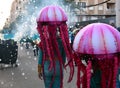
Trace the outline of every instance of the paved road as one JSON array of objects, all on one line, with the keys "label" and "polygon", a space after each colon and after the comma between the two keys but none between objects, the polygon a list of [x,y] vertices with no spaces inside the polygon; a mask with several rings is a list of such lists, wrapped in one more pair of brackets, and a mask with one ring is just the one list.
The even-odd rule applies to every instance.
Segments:
[{"label": "paved road", "polygon": [[[0,70],[0,88],[44,88],[44,86],[43,81],[40,80],[37,75],[37,57],[33,55],[32,47],[29,48],[31,49],[26,49],[24,46],[22,47],[19,46],[18,51],[18,59],[17,64],[18,62],[18,67],[14,67],[8,66],[6,67],[2,70]],[[64,88],[76,88],[75,83],[75,78],[76,80],[75,76],[72,82],[68,84],[67,82],[68,76],[68,72],[65,71],[64,80]],[[75,74],[76,76],[76,73]]]}]

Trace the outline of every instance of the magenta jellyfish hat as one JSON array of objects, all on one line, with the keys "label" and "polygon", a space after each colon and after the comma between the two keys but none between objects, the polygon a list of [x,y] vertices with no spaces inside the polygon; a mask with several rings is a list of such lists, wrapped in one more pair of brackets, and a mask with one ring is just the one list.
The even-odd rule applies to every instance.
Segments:
[{"label": "magenta jellyfish hat", "polygon": [[68,20],[67,16],[65,12],[61,7],[57,6],[55,6],[51,5],[51,6],[44,7],[40,12],[38,19],[37,17],[37,22],[58,22],[67,21]]},{"label": "magenta jellyfish hat", "polygon": [[76,52],[80,53],[91,54],[108,54],[120,52],[120,33],[113,27],[107,24],[101,23],[92,23],[94,24],[90,24],[85,27],[80,31],[79,32],[76,36],[74,41],[73,48]]},{"label": "magenta jellyfish hat", "polygon": [[[110,25],[103,23],[93,23],[86,26],[78,32],[74,39],[73,48],[76,54],[80,60],[84,60],[83,59],[87,62],[87,64],[84,75],[82,79],[87,80],[83,82],[82,81],[83,87],[84,88],[90,88],[91,68],[92,69],[94,73],[98,68],[101,72],[101,88],[116,88],[116,78],[119,64],[120,54],[120,35],[119,31]],[[78,86],[80,86],[80,79],[78,79]],[[78,69],[78,77],[80,74],[80,69]],[[106,83],[107,81],[108,83],[108,84]]]}]

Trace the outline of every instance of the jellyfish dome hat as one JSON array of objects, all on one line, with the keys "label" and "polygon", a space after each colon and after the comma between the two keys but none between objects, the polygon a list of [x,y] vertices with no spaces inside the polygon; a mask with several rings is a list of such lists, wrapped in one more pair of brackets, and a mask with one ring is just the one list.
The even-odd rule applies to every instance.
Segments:
[{"label": "jellyfish dome hat", "polygon": [[[70,67],[70,72],[69,81],[68,79],[69,83],[72,79],[73,75],[73,66],[72,57],[71,55],[72,51],[69,43],[68,30],[66,22],[68,20],[67,15],[66,15],[64,10],[61,7],[52,5],[51,6],[47,6],[45,7],[41,10],[39,15],[37,19],[37,29],[40,35],[41,42],[40,46],[41,45],[43,52],[45,52],[47,53],[44,53],[43,58],[44,61],[47,56],[51,57],[49,58],[50,62],[50,66],[48,67],[52,68],[53,67],[55,71],[54,61],[55,56],[55,52],[59,58],[58,58],[60,63],[61,75],[61,79],[63,79],[62,72],[62,67],[66,66],[66,65]],[[58,34],[60,39],[61,39],[62,43],[63,46],[67,57],[68,63],[69,64],[64,65],[62,59],[60,52],[58,48],[57,37],[56,39],[56,34]],[[44,64],[44,62],[43,60],[43,64]]]},{"label": "jellyfish dome hat", "polygon": [[[86,26],[78,32],[78,33],[75,37],[73,45],[73,48],[76,54],[79,58],[81,60],[85,60],[87,64],[86,68],[84,72],[84,75],[87,75],[82,77],[84,77],[83,79],[84,81],[82,85],[83,85],[83,88],[90,88],[90,84],[91,74],[97,70],[98,69],[100,69],[101,73],[100,88],[116,88],[116,77],[118,69],[120,56],[120,33],[113,27],[107,24],[103,23],[93,23]],[[78,79],[78,83],[80,83],[80,80],[82,79]],[[79,72],[78,77],[80,73],[79,74],[80,68],[78,72],[78,74]],[[80,87],[80,84],[78,84],[78,87]],[[93,71],[91,73],[91,68],[92,70]]]}]

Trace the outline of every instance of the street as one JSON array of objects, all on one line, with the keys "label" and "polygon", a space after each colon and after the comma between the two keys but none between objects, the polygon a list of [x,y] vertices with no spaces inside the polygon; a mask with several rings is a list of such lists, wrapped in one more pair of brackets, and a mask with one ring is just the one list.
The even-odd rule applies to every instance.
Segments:
[{"label": "street", "polygon": [[[37,56],[34,56],[31,45],[29,49],[24,48],[26,47],[24,46],[20,46],[19,44],[18,53],[18,59],[17,61],[18,67],[12,67],[8,65],[6,66],[5,64],[4,69],[0,69],[0,88],[44,88],[44,84],[42,79],[41,81],[38,77],[37,72]],[[76,82],[75,78],[76,76],[76,72],[75,70],[75,75],[73,76],[75,76],[71,83],[68,84],[67,82],[69,74],[69,70],[67,67],[67,71],[68,72],[64,71],[64,88],[76,88],[75,82]]]}]

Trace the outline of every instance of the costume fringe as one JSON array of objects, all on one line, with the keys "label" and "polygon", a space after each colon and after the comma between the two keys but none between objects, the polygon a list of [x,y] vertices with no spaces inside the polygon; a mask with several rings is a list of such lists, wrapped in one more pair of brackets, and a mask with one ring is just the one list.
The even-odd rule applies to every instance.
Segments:
[{"label": "costume fringe", "polygon": [[[63,74],[62,69],[63,71],[62,67],[65,67],[65,64],[63,62],[62,57],[58,48],[58,45],[56,35],[57,31],[55,30],[58,28],[60,33],[60,37],[62,41],[63,46],[66,53],[67,58],[69,67],[70,67],[70,73],[68,81],[69,83],[72,80],[74,72],[73,59],[72,50],[69,42],[69,38],[68,33],[67,26],[65,22],[64,22],[60,24],[59,22],[59,25],[55,24],[48,24],[50,23],[46,24],[38,23],[38,25],[37,29],[40,35],[41,43],[40,41],[41,45],[41,48],[43,52],[43,63],[42,61],[43,71],[44,69],[44,63],[46,58],[49,57],[50,63],[49,68],[50,72],[53,67],[54,73],[54,74],[56,74],[55,72],[56,70],[55,63],[54,59],[56,54],[57,54],[60,64],[60,88],[63,88]],[[54,75],[52,79],[52,81],[50,87],[51,88],[53,82],[55,77],[56,76]]]}]

